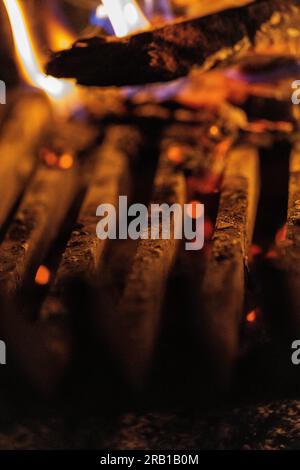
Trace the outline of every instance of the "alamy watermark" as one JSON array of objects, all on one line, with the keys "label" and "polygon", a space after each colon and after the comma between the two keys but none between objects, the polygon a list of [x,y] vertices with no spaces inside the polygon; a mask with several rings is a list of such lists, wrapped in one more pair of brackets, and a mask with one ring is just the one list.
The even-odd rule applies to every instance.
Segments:
[{"label": "alamy watermark", "polygon": [[292,94],[291,100],[294,105],[299,105],[300,103],[300,80],[296,80],[292,83],[291,87],[295,90]]},{"label": "alamy watermark", "polygon": [[296,340],[292,343],[291,347],[293,351],[291,358],[293,365],[300,365],[300,340]]},{"label": "alamy watermark", "polygon": [[97,209],[96,215],[101,218],[96,229],[97,237],[102,240],[110,239],[114,240],[118,239],[123,240],[128,238],[133,240],[162,239],[167,239],[186,240],[185,249],[189,251],[201,250],[204,245],[204,205],[197,202],[182,205],[175,203],[171,205],[167,204],[151,204],[149,208],[146,205],[138,203],[128,206],[128,200],[127,196],[119,196],[118,215],[116,207],[111,204],[101,204]]},{"label": "alamy watermark", "polygon": [[5,342],[0,340],[0,365],[6,365],[6,346]]},{"label": "alamy watermark", "polygon": [[0,104],[6,104],[6,85],[4,81],[0,80]]}]

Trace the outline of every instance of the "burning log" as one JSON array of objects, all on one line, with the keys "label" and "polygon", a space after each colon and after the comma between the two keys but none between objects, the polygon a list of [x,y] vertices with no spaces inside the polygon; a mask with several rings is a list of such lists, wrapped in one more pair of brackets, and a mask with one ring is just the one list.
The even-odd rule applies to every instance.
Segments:
[{"label": "burning log", "polygon": [[[277,273],[271,286],[268,282],[268,304],[277,314],[277,321],[279,318],[281,325],[283,320],[285,330],[288,329],[288,335],[292,335],[292,339],[296,338],[300,331],[300,297],[299,293],[300,281],[300,270],[299,266],[300,260],[300,161],[300,146],[297,142],[293,148],[290,158],[289,200],[288,205],[288,213],[285,240],[278,243],[278,247],[274,254],[274,259],[270,260],[271,268],[276,270],[268,273],[273,280],[274,273]],[[283,311],[285,315],[284,321],[282,318]]]},{"label": "burning log", "polygon": [[[16,202],[16,198],[29,178],[32,171],[37,166],[36,171],[26,188],[19,207],[0,246],[1,257],[0,266],[0,282],[3,291],[8,295],[14,294],[38,265],[43,258],[59,230],[61,222],[69,209],[79,188],[78,169],[78,154],[94,141],[95,135],[92,127],[75,120],[62,121],[57,117],[55,121],[51,120],[47,122],[48,127],[52,126],[44,136],[43,143],[39,152],[42,162],[38,165],[34,154],[27,154],[31,141],[31,135],[35,136],[32,130],[36,128],[31,122],[28,128],[24,126],[24,135],[18,135],[19,120],[12,121],[8,135],[11,140],[6,143],[7,147],[4,162],[0,169],[0,176],[4,169],[3,180],[10,184],[1,186],[5,203],[3,217]],[[34,104],[26,102],[30,112],[40,112],[40,107],[35,108]],[[27,111],[21,107],[22,112],[20,116],[27,122],[28,118]],[[39,122],[40,114],[32,114],[33,123]],[[11,157],[12,165],[6,160],[6,156]],[[40,122],[44,122],[44,117],[42,113]],[[46,116],[49,117],[48,106]]]},{"label": "burning log", "polygon": [[[70,363],[69,346],[74,341],[73,332],[65,317],[36,319],[26,317],[18,312],[18,296],[14,299],[12,295],[31,276],[43,259],[53,240],[58,234],[65,215],[81,187],[79,183],[79,164],[76,160],[76,155],[84,148],[89,147],[95,136],[91,127],[76,123],[65,122],[62,131],[55,127],[55,132],[50,137],[50,145],[41,152],[44,163],[40,163],[26,191],[16,214],[0,247],[1,256],[0,271],[0,298],[6,299],[8,307],[1,310],[0,323],[1,337],[5,339],[10,350],[15,369],[25,377],[35,389],[47,397],[53,395],[61,384],[67,367]],[[71,149],[71,153],[60,154],[57,150]],[[86,158],[88,167],[91,159]]]},{"label": "burning log", "polygon": [[24,195],[20,206],[0,247],[0,283],[2,292],[9,296],[13,295],[23,284],[33,269],[37,267],[58,232],[61,223],[74,197],[78,180],[78,168],[75,164],[71,170],[54,169],[47,167],[43,164],[40,164]]},{"label": "burning log", "polygon": [[[160,330],[162,311],[169,277],[177,256],[179,245],[179,241],[174,238],[174,217],[171,222],[171,237],[167,239],[143,239],[138,242],[135,254],[120,297],[116,303],[107,308],[107,312],[98,319],[98,329],[101,333],[102,339],[110,353],[121,375],[134,391],[139,391],[145,386],[152,368],[156,344]],[[155,180],[152,203],[158,204],[166,203],[171,205],[175,203],[182,205],[185,203],[186,191],[183,175],[174,171],[169,163],[162,157]],[[160,221],[158,230],[162,231],[162,225]]]},{"label": "burning log", "polygon": [[96,235],[96,227],[99,219],[96,215],[96,210],[99,204],[111,204],[117,208],[119,195],[123,190],[128,191],[129,180],[128,167],[128,158],[134,157],[126,143],[131,139],[131,149],[134,154],[139,145],[140,135],[133,129],[126,126],[121,127],[113,126],[107,132],[105,140],[96,152],[95,156],[96,162],[94,171],[95,175],[85,198],[76,224],[62,258],[55,280],[49,295],[43,305],[41,311],[41,318],[48,318],[66,311],[64,299],[65,288],[75,279],[89,284],[94,283],[99,274],[102,259],[108,240],[99,240]]},{"label": "burning log", "polygon": [[223,386],[228,384],[238,354],[239,340],[239,328],[243,310],[245,278],[245,270],[248,247],[252,237],[257,208],[259,188],[259,173],[257,152],[253,147],[240,145],[230,152],[229,158],[222,185],[220,203],[213,240],[212,253],[205,271],[201,292],[201,310],[197,318],[198,322],[197,333],[200,346],[203,350],[204,357],[212,371],[213,379],[217,385]]},{"label": "burning log", "polygon": [[290,309],[291,321],[293,328],[293,334],[300,333],[300,298],[299,294],[300,278],[299,260],[300,258],[300,147],[299,143],[294,146],[290,159],[290,172],[289,195],[286,241],[284,252],[286,253],[282,253],[285,264],[286,262],[288,291],[290,299]]},{"label": "burning log", "polygon": [[[94,283],[98,277],[102,266],[102,259],[107,243],[96,238],[96,227],[99,220],[96,216],[96,209],[101,202],[117,204],[119,192],[128,184],[128,166],[127,158],[134,158],[140,141],[140,135],[131,128],[126,126],[120,127],[114,126],[107,133],[105,141],[95,153],[95,160],[94,177],[86,195],[75,227],[71,235],[54,280],[49,292],[41,307],[37,321],[31,324],[21,320],[27,338],[32,340],[34,347],[27,353],[24,341],[17,339],[15,316],[4,319],[4,330],[11,341],[14,354],[35,387],[46,395],[53,394],[61,383],[66,371],[70,365],[75,346],[74,330],[73,325],[74,319],[69,314],[69,294],[68,288],[74,279],[85,283]],[[70,293],[74,297],[74,291]]]},{"label": "burning log", "polygon": [[5,121],[0,136],[0,153],[1,157],[0,174],[1,185],[0,186],[0,227],[1,229],[6,219],[22,192],[36,164],[36,154],[38,147],[45,135],[49,131],[52,121],[52,115],[50,106],[47,100],[42,94],[31,92],[22,94],[12,106],[8,116]]},{"label": "burning log", "polygon": [[300,200],[300,145],[296,144],[293,149],[290,159],[290,173],[289,196],[288,212],[287,225],[287,240],[289,240],[296,244],[300,242],[300,232],[299,228],[300,224],[300,208],[299,204]]},{"label": "burning log", "polygon": [[75,77],[80,84],[93,86],[130,85],[171,80],[186,75],[194,65],[206,67],[211,67],[219,60],[256,45],[270,47],[270,38],[273,45],[282,41],[282,30],[286,31],[286,25],[282,18],[287,17],[291,20],[300,13],[298,0],[260,0],[237,8],[225,9],[207,16],[189,19],[184,21],[170,23],[163,27],[140,33],[120,39],[101,37],[88,38],[77,41],[71,49],[55,53],[47,66],[47,73],[58,77],[71,78]]}]

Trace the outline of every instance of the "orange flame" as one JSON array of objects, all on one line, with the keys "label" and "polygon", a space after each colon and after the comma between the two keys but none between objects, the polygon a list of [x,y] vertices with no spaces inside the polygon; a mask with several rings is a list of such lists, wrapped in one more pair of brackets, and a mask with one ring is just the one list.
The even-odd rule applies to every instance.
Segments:
[{"label": "orange flame", "polygon": [[70,30],[63,24],[59,22],[55,16],[53,11],[48,7],[45,12],[46,19],[45,26],[47,34],[49,45],[51,49],[55,51],[69,48],[75,41],[76,39]]},{"label": "orange flame", "polygon": [[148,28],[150,24],[139,7],[135,0],[102,0],[102,5],[98,6],[96,14],[103,16],[105,14],[108,16],[114,29],[116,36],[121,37],[125,36],[135,31],[140,29],[144,29]]},{"label": "orange flame", "polygon": [[26,81],[32,85],[44,90],[50,97],[56,99],[65,97],[70,93],[73,87],[71,83],[48,76],[42,72],[42,68],[36,51],[32,41],[26,19],[24,13],[18,0],[3,0],[10,21],[13,34],[14,42],[20,68]]}]

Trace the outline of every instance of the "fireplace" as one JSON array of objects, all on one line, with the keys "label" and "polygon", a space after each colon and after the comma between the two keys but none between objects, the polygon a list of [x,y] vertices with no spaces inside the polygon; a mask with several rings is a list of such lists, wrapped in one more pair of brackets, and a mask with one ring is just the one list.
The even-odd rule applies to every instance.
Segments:
[{"label": "fireplace", "polygon": [[[197,448],[274,449],[299,447],[298,352],[300,347],[299,194],[300,155],[298,90],[300,5],[297,0],[202,2],[104,2],[79,9],[47,0],[44,8],[31,0],[20,9],[21,2],[5,0],[1,8],[1,67],[7,87],[7,105],[0,105],[0,139],[0,338],[6,346],[6,365],[0,366],[3,399],[13,431],[0,437],[0,448],[123,448],[130,449]],[[114,237],[97,237],[98,206],[119,208],[126,195],[126,229],[134,220],[127,207],[158,205],[188,207],[192,226],[202,216],[203,248],[186,250],[186,243],[171,230],[169,236],[130,238],[118,229]],[[83,34],[70,28],[90,21]],[[41,37],[55,53],[40,45]],[[204,207],[204,215],[196,215],[198,206]],[[18,438],[21,426],[25,427],[23,440]],[[163,234],[162,221],[158,219],[159,234]],[[41,21],[29,19],[33,11]],[[69,425],[76,420],[76,431]]]}]

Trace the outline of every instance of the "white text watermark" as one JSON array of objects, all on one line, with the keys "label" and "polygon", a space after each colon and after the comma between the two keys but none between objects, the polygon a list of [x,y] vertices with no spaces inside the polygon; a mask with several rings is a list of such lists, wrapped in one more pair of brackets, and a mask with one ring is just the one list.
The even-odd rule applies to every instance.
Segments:
[{"label": "white text watermark", "polygon": [[167,204],[151,204],[149,208],[146,205],[138,203],[128,206],[128,200],[127,196],[119,196],[118,212],[114,205],[110,204],[101,204],[97,209],[96,215],[101,218],[97,226],[96,232],[99,239],[104,240],[109,239],[114,240],[118,239],[122,240],[127,239],[137,240],[158,239],[167,239],[186,240],[185,249],[189,251],[201,250],[204,245],[204,205],[199,202],[181,205],[177,203],[171,205]]},{"label": "white text watermark", "polygon": [[291,99],[293,104],[295,105],[299,105],[300,103],[300,80],[296,80],[292,83],[291,88],[295,90],[292,94]]},{"label": "white text watermark", "polygon": [[4,341],[0,340],[0,365],[6,365],[6,345]]},{"label": "white text watermark", "polygon": [[300,340],[294,340],[291,346],[292,350],[294,350],[291,357],[291,362],[292,360],[293,365],[300,365]]},{"label": "white text watermark", "polygon": [[0,80],[0,104],[6,104],[6,85],[4,81]]}]

